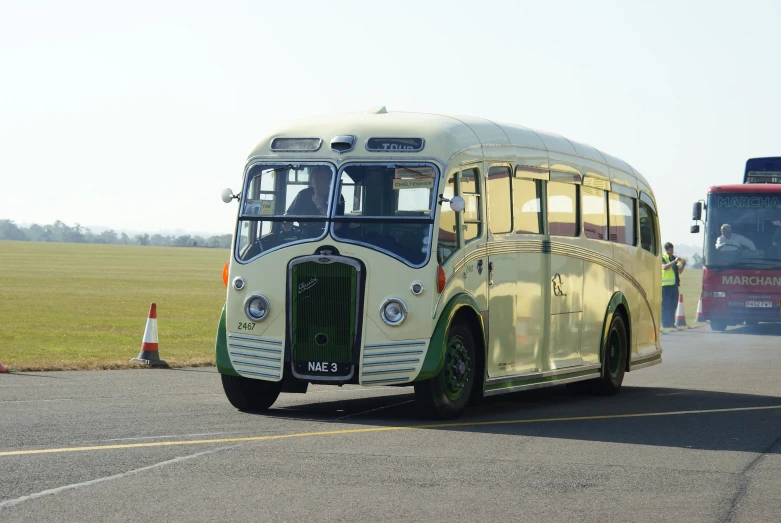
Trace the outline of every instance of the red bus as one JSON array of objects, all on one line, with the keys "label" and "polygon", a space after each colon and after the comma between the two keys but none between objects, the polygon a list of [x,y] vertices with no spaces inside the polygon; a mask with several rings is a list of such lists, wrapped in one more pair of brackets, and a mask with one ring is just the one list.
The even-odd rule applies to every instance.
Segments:
[{"label": "red bus", "polygon": [[[755,325],[761,322],[781,322],[781,158],[755,158],[747,161],[743,184],[714,186],[709,189],[706,200],[694,204],[692,217],[697,222],[702,222],[704,227],[702,299],[703,318],[709,322],[712,330],[723,331],[729,326],[742,325]],[[701,227],[696,223],[691,229],[691,233],[698,233]]]}]

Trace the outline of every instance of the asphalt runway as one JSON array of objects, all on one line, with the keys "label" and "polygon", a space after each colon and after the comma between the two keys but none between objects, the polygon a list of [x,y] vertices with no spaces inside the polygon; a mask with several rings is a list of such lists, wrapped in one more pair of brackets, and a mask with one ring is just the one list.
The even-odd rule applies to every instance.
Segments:
[{"label": "asphalt runway", "polygon": [[0,374],[0,522],[23,521],[483,521],[781,521],[781,324],[716,332],[701,328],[662,336],[664,364],[628,374],[620,395],[610,398],[572,396],[563,386],[492,398],[453,422],[434,423],[418,415],[410,388],[311,387],[306,395],[284,394],[267,415],[239,413],[226,401],[215,369],[24,373]]}]

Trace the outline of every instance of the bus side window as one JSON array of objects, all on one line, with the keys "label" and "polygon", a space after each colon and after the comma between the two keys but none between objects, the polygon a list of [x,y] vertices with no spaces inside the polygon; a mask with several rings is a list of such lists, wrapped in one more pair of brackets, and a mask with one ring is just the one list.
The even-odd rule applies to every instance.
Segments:
[{"label": "bus side window", "polygon": [[656,217],[654,211],[649,205],[640,200],[639,205],[640,237],[640,242],[643,249],[655,255],[658,255],[658,250],[656,228]]},{"label": "bus side window", "polygon": [[462,171],[459,181],[459,193],[464,198],[466,205],[465,209],[462,214],[464,237],[465,242],[467,243],[481,236],[480,196],[479,191],[478,171],[475,167],[467,170]]},{"label": "bus side window", "polygon": [[542,216],[541,207],[542,181],[517,178],[513,178],[512,182],[512,186],[514,226],[516,234],[542,234]]},{"label": "bus side window", "polygon": [[608,240],[608,230],[607,201],[605,191],[591,187],[583,187],[583,214],[584,236],[591,239]]},{"label": "bus side window", "polygon": [[610,192],[609,195],[609,218],[610,240],[616,242],[629,245],[636,245],[636,241],[634,211],[634,199],[630,197]]},{"label": "bus side window", "polygon": [[489,168],[487,180],[487,195],[488,199],[487,203],[488,223],[489,230],[495,234],[504,234],[512,232],[511,180],[509,167],[503,166],[495,166]]},{"label": "bus side window", "polygon": [[[438,235],[437,253],[437,260],[440,265],[444,264],[458,249],[458,242],[456,220],[456,214],[446,202],[439,206],[440,210],[440,219]],[[450,200],[455,194],[455,181],[458,171],[449,175],[445,184],[443,185],[441,193],[444,198]]]},{"label": "bus side window", "polygon": [[548,196],[547,200],[548,206],[548,228],[549,234],[554,235],[577,237],[579,234],[578,211],[577,205],[578,199],[577,185],[559,182],[548,182]]}]

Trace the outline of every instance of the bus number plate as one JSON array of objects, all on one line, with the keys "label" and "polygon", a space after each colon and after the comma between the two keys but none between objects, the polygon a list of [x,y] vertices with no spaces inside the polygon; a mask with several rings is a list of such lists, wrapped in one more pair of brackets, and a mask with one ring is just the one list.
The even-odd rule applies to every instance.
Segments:
[{"label": "bus number plate", "polygon": [[326,375],[343,376],[349,374],[352,364],[348,362],[311,361],[300,361],[295,363],[295,369],[298,374],[305,375]]},{"label": "bus number plate", "polygon": [[746,303],[746,307],[759,308],[772,308],[772,302],[766,301],[747,301]]}]

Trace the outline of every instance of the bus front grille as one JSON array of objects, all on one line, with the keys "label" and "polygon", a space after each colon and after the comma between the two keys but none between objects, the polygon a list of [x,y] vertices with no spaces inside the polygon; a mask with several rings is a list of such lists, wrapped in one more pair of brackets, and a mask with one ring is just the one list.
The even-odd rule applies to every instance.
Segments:
[{"label": "bus front grille", "polygon": [[289,303],[291,363],[295,375],[336,379],[348,379],[354,372],[353,350],[357,331],[357,313],[360,265],[352,259],[336,257],[311,256],[291,261],[289,282],[290,286]]}]

